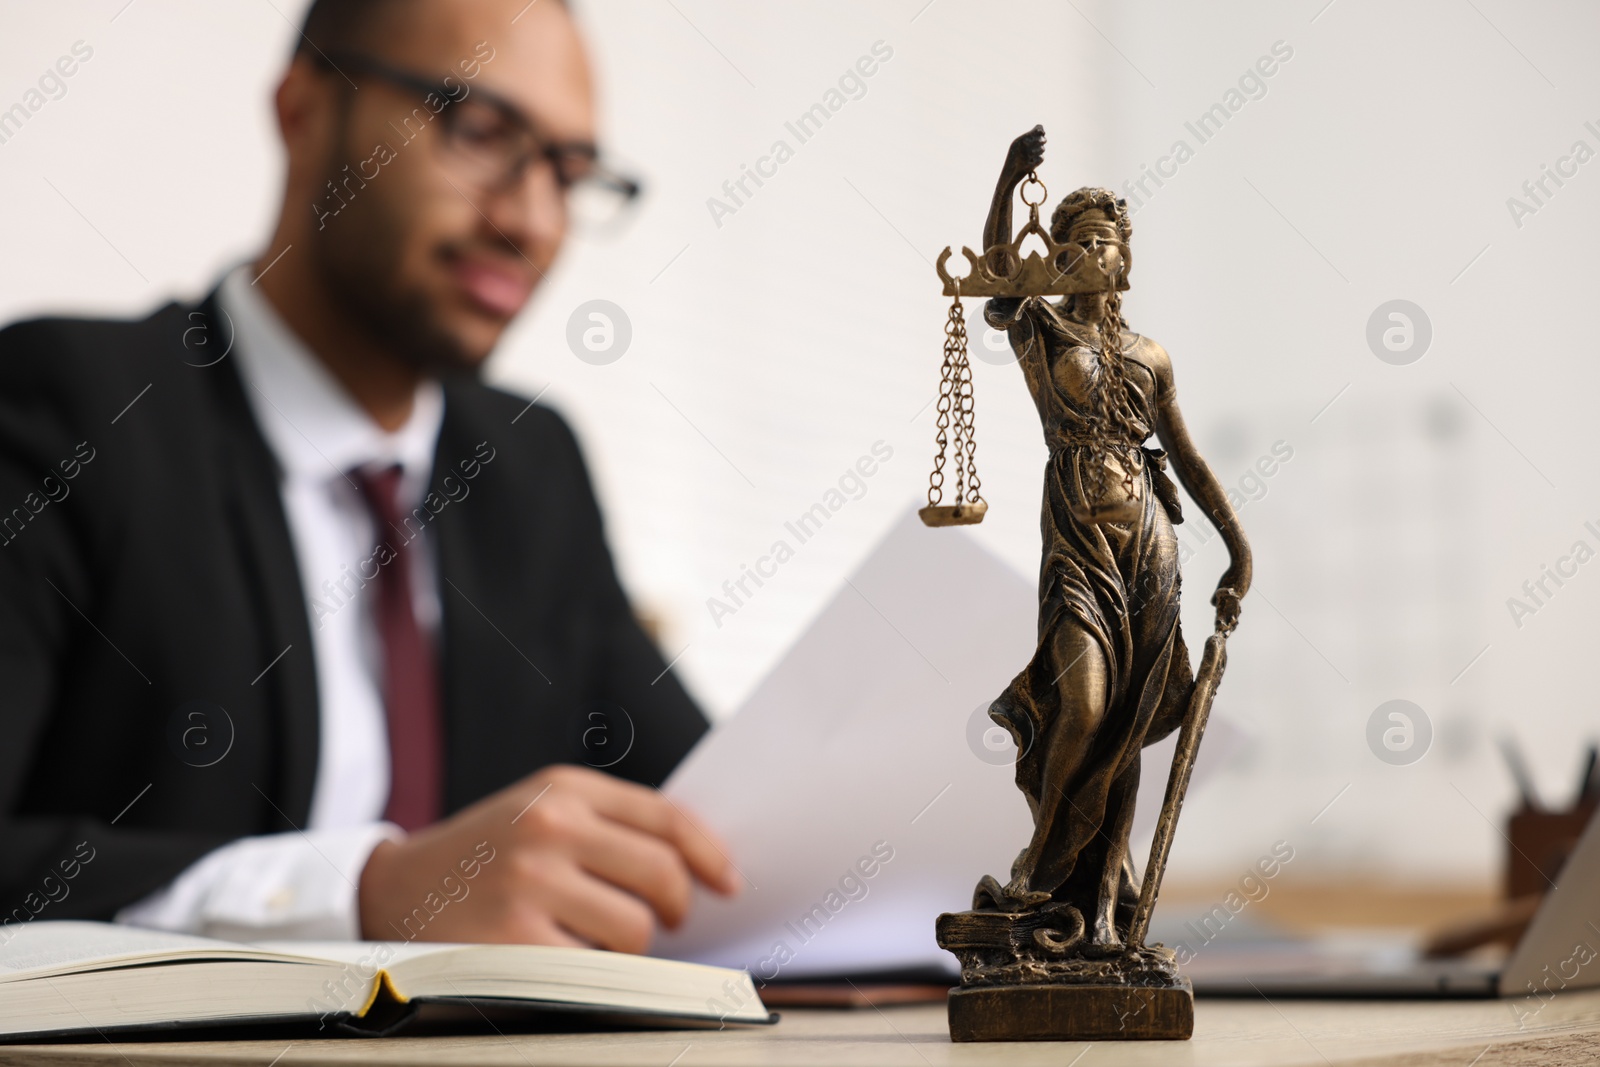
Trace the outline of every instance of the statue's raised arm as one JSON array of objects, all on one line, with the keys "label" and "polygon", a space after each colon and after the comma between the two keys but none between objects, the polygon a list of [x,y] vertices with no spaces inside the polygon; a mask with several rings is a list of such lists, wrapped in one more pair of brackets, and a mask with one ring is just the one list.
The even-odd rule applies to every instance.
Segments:
[{"label": "statue's raised arm", "polygon": [[[987,250],[1001,244],[1009,244],[1012,238],[1012,210],[1014,195],[1019,184],[1043,162],[1045,135],[1042,125],[1036,125],[1033,129],[1017,137],[1010,145],[997,185],[983,232],[983,249]],[[1001,265],[992,263],[990,268],[1000,271]]]}]

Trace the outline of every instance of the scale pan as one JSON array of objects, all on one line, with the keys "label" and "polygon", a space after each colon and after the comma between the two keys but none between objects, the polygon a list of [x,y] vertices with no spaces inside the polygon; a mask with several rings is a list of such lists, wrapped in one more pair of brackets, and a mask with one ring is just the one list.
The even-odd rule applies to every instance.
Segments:
[{"label": "scale pan", "polygon": [[964,503],[952,505],[929,505],[920,509],[918,513],[924,524],[930,527],[940,527],[976,524],[981,522],[987,510],[987,503],[981,500],[974,503]]}]

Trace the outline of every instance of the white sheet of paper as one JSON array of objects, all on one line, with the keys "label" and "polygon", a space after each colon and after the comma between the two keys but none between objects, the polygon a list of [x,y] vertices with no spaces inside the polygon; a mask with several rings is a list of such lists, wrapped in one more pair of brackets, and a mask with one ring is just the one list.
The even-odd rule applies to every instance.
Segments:
[{"label": "white sheet of paper", "polygon": [[[956,974],[956,962],[933,939],[936,915],[969,907],[976,882],[986,872],[1004,881],[1033,829],[1026,802],[1014,783],[1014,746],[985,710],[1032,655],[1036,641],[1036,587],[960,529],[927,529],[911,511],[888,534],[735,715],[704,738],[664,786],[665,793],[720,832],[747,884],[742,896],[730,902],[699,891],[687,924],[656,939],[653,954],[748,970],[760,980],[937,966]],[[1137,825],[1153,827],[1167,777],[1172,739],[1147,752]]]},{"label": "white sheet of paper", "polygon": [[[703,817],[726,839],[732,860],[748,880],[743,895],[730,903],[701,892],[685,927],[657,939],[655,954],[748,969],[761,979],[929,965],[955,966],[934,941],[934,917],[969,906],[974,885],[985,872],[1003,878],[1032,831],[1027,805],[1013,783],[1014,748],[983,710],[1032,656],[1037,607],[1034,586],[960,530],[927,528],[910,512],[891,531],[735,715],[705,738],[664,786],[668,796]],[[866,879],[855,866],[877,846],[893,854]]]}]

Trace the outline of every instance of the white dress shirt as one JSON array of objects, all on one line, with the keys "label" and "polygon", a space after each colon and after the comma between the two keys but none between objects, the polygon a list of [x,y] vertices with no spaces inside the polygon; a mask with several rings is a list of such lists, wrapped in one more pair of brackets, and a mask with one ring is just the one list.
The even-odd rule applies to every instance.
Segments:
[{"label": "white dress shirt", "polygon": [[[420,504],[429,479],[444,406],[442,388],[430,378],[419,386],[409,421],[393,434],[380,428],[286,325],[250,278],[248,266],[229,273],[219,291],[219,306],[233,326],[233,357],[258,426],[282,469],[281,496],[307,605],[312,648],[290,648],[286,656],[313,656],[319,706],[319,751],[308,823],[301,831],[245,838],[207,853],[161,890],[119,911],[118,922],[238,940],[276,938],[347,939],[360,937],[357,885],[368,856],[381,840],[405,836],[397,826],[381,821],[389,791],[389,756],[382,690],[382,650],[375,619],[376,586],[362,588],[356,575],[380,538],[369,509],[346,471],[401,465],[400,506],[405,512]],[[432,546],[424,533],[421,552],[408,552],[415,613],[425,632],[437,635],[440,614]]]}]

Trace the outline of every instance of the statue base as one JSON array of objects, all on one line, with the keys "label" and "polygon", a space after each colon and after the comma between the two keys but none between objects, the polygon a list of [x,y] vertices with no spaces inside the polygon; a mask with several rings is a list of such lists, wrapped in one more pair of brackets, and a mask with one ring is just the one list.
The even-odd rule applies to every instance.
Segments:
[{"label": "statue base", "polygon": [[1192,1036],[1194,1015],[1192,984],[1178,973],[1174,953],[1160,946],[1102,948],[1085,941],[1081,915],[1071,906],[1050,905],[1024,911],[978,910],[940,915],[936,926],[938,944],[962,961],[962,983],[947,998],[950,1034],[952,1041],[1095,1040],[1187,1040]]},{"label": "statue base", "polygon": [[1186,977],[1175,987],[1042,984],[1038,985],[961,987],[950,992],[948,1002],[948,1022],[952,1042],[1151,1040],[1187,1040],[1192,1036],[1194,1014],[1192,989]]}]

